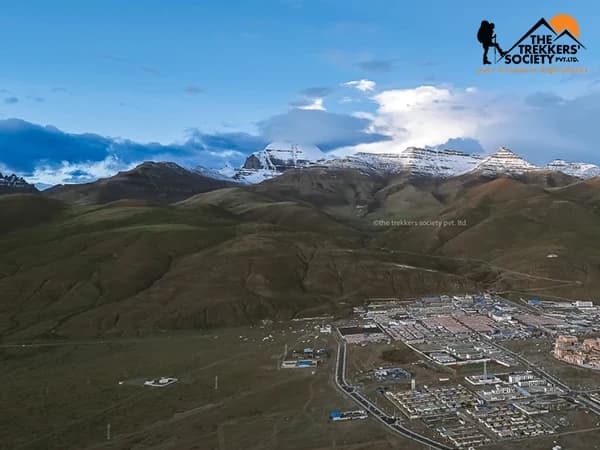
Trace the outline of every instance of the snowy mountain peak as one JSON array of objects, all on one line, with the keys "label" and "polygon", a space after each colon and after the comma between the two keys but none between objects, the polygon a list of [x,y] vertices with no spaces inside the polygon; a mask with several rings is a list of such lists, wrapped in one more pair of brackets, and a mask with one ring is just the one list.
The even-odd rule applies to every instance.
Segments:
[{"label": "snowy mountain peak", "polygon": [[496,152],[482,160],[474,169],[474,171],[479,171],[487,175],[506,174],[518,174],[533,170],[539,169],[538,167],[530,163],[511,150],[505,147],[500,147]]},{"label": "snowy mountain peak", "polygon": [[479,156],[453,150],[441,150],[410,147],[399,153],[387,154],[359,153],[342,159],[335,159],[327,161],[328,165],[339,167],[347,167],[373,171],[385,174],[393,174],[401,172],[406,172],[416,176],[450,177],[472,170],[481,159]]},{"label": "snowy mountain peak", "polygon": [[269,144],[262,150],[249,155],[242,167],[234,177],[238,181],[250,183],[256,183],[271,178],[280,174],[289,169],[306,167],[325,160],[326,156],[316,145],[299,144],[286,141],[277,141]]},{"label": "snowy mountain peak", "polygon": [[516,175],[531,171],[544,170],[558,171],[581,178],[589,178],[600,175],[600,167],[593,164],[566,162],[562,160],[556,160],[542,168],[529,162],[507,147],[501,147],[494,153],[485,157],[451,149],[409,147],[399,153],[371,153],[361,152],[345,157],[328,157],[315,145],[302,145],[285,141],[270,143],[262,150],[249,155],[242,168],[236,171],[232,178],[242,183],[257,183],[274,177],[290,169],[316,166],[334,168],[352,168],[382,175],[405,173],[416,176],[447,178],[468,173],[481,173],[487,176],[508,175]]},{"label": "snowy mountain peak", "polygon": [[582,163],[570,162],[560,159],[556,159],[548,164],[546,167],[548,170],[561,172],[573,176],[585,179],[600,176],[600,167],[590,163]]},{"label": "snowy mountain peak", "polygon": [[272,156],[291,161],[295,161],[300,164],[304,162],[315,162],[324,159],[325,157],[324,153],[315,145],[293,143],[289,141],[276,141],[267,145],[263,151],[268,153]]}]

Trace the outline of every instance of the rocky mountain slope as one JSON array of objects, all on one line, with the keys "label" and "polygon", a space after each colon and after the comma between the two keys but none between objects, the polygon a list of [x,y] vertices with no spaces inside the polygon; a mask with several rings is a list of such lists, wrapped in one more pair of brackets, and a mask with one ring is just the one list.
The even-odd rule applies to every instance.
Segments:
[{"label": "rocky mountain slope", "polygon": [[37,192],[37,189],[32,185],[26,182],[23,178],[19,177],[14,174],[8,175],[4,175],[0,172],[0,194],[15,193],[28,193]]}]

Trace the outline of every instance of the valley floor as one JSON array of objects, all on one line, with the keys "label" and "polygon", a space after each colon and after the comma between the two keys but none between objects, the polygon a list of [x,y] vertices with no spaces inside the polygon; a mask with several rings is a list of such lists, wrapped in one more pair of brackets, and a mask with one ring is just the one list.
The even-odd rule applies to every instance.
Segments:
[{"label": "valley floor", "polygon": [[[355,405],[335,389],[333,381],[333,357],[312,373],[312,369],[279,369],[286,343],[289,348],[323,344],[334,349],[335,341],[328,335],[320,335],[308,322],[292,322],[265,328],[235,328],[203,334],[167,334],[140,339],[90,340],[69,342],[5,343],[0,347],[0,376],[2,380],[0,423],[0,447],[14,449],[210,449],[221,450],[244,449],[373,449],[416,448],[414,443],[392,435],[372,419],[340,423],[329,422],[328,415],[334,409],[355,409]],[[164,388],[143,387],[143,380],[172,375],[180,380]]]}]

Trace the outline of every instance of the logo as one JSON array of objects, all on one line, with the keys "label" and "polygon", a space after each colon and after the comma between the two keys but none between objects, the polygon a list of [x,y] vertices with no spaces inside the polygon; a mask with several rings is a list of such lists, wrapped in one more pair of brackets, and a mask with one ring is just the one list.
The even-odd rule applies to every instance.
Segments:
[{"label": "logo", "polygon": [[[477,33],[477,39],[483,47],[483,65],[489,65],[501,63],[509,67],[508,71],[518,71],[509,68],[515,66],[550,66],[555,65],[554,71],[559,71],[556,65],[580,63],[581,51],[587,49],[580,40],[580,31],[578,22],[571,16],[566,14],[559,14],[549,19],[541,18],[508,49],[504,51],[497,39],[495,23],[483,20]],[[568,71],[588,71],[585,69],[573,68]],[[494,70],[482,69],[488,72]],[[489,53],[493,49],[493,56]],[[534,70],[522,70],[526,71],[536,71]]]}]

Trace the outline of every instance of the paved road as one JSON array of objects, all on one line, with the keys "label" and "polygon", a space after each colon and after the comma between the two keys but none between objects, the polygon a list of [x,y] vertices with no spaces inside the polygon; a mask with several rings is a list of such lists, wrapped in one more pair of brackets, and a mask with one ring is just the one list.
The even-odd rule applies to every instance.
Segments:
[{"label": "paved road", "polygon": [[340,390],[341,390],[359,405],[362,409],[366,410],[389,429],[405,437],[427,446],[432,449],[447,450],[451,450],[454,448],[438,442],[411,430],[398,423],[395,417],[389,416],[363,395],[353,386],[347,383],[345,379],[346,363],[346,344],[343,342],[339,342],[337,355],[336,366],[335,381]]}]

